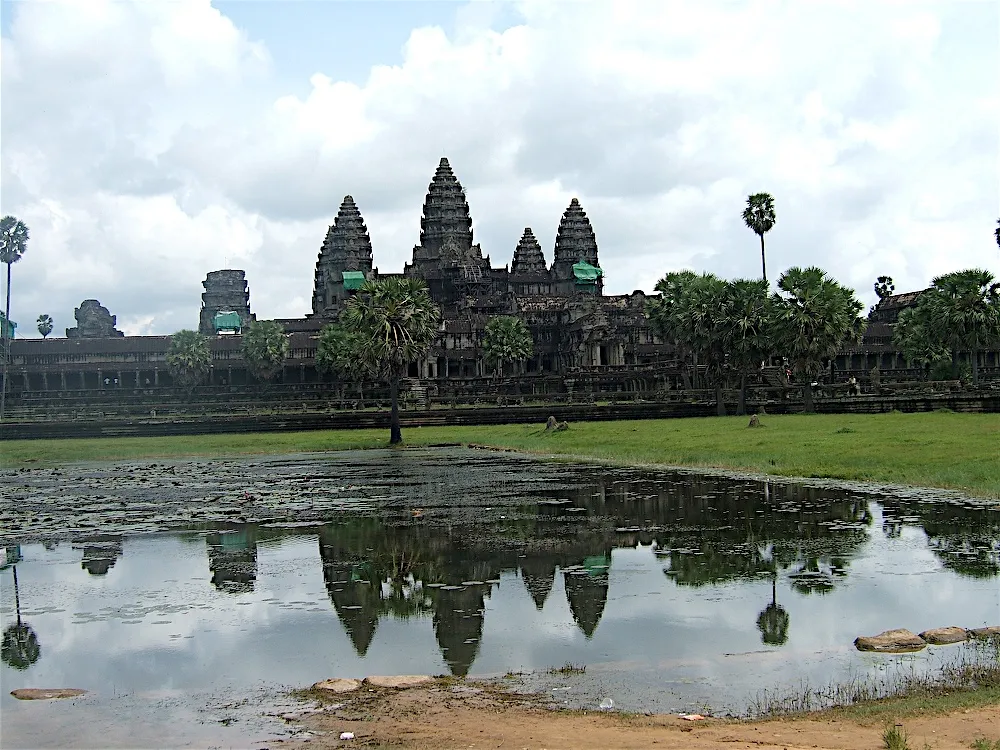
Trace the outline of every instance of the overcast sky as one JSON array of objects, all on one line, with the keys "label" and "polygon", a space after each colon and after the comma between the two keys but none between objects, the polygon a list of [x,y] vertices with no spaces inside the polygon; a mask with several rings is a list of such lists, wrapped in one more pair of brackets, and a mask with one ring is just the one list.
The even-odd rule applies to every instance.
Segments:
[{"label": "overcast sky", "polygon": [[345,194],[353,195],[369,227],[380,271],[399,272],[418,241],[423,198],[440,156],[448,156],[471,204],[476,239],[495,266],[507,266],[524,227],[531,226],[550,262],[559,216],[576,195],[594,223],[608,294],[647,290],[666,272],[690,267],[732,278],[760,274],[759,243],[739,218],[748,192],[767,191],[775,195],[778,223],[767,237],[769,278],[792,265],[819,264],[870,303],[875,276],[891,274],[899,292],[923,287],[937,274],[977,265],[1000,275],[1000,256],[993,235],[998,216],[998,87],[1000,6],[994,1],[716,2],[705,0],[630,2],[408,2],[266,1],[16,2],[2,1],[2,115],[0,211],[23,219],[32,230],[28,253],[13,269],[12,319],[29,335],[40,312],[51,314],[60,336],[83,299],[100,298],[128,334],[165,333],[197,326],[202,281],[210,270],[234,266],[248,271],[253,311],[262,319],[309,313],[315,256]]}]

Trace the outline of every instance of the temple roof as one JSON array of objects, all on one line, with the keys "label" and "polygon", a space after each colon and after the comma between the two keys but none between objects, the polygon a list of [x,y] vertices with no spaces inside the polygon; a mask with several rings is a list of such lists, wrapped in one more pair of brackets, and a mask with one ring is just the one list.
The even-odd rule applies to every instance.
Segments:
[{"label": "temple roof", "polygon": [[367,270],[371,269],[372,247],[368,231],[360,212],[352,196],[348,195],[343,200],[333,224],[330,226],[320,252],[320,263],[325,260],[341,263],[349,259],[367,263]]},{"label": "temple roof", "polygon": [[530,227],[526,227],[515,250],[511,267],[511,274],[531,274],[544,273],[548,270],[542,250]]},{"label": "temple roof", "polygon": [[440,250],[445,241],[449,239],[463,251],[473,247],[472,223],[469,206],[462,186],[455,176],[447,158],[442,158],[428,189],[421,220],[421,247],[436,252]]},{"label": "temple roof", "polygon": [[554,262],[574,264],[582,260],[594,266],[599,266],[597,240],[590,221],[577,198],[573,198],[563,215],[558,228],[555,245]]}]

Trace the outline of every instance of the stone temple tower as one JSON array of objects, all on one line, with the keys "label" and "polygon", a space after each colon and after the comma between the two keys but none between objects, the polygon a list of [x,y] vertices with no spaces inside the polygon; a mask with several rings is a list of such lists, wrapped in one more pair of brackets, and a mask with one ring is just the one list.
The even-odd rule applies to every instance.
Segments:
[{"label": "stone temple tower", "polygon": [[515,250],[511,267],[511,274],[519,276],[524,275],[543,275],[547,273],[547,265],[540,245],[531,228],[526,227]]},{"label": "stone temple tower", "polygon": [[462,186],[455,176],[447,158],[442,158],[428,189],[421,220],[420,244],[413,248],[412,262],[404,267],[404,275],[425,279],[435,299],[450,299],[461,289],[475,287],[489,278],[489,258],[484,258],[480,246],[473,243],[472,220],[469,206]]},{"label": "stone temple tower", "polygon": [[373,274],[373,250],[368,231],[360,212],[352,196],[348,195],[344,198],[334,222],[329,228],[319,254],[316,266],[312,307],[314,315],[329,318],[335,317],[350,294]]},{"label": "stone temple tower", "polygon": [[551,272],[555,289],[562,294],[571,294],[577,291],[586,291],[600,294],[603,288],[602,273],[599,266],[597,240],[590,221],[577,198],[573,198],[561,219],[557,232]]},{"label": "stone temple tower", "polygon": [[228,329],[245,328],[256,317],[250,313],[249,292],[245,271],[237,269],[225,269],[209,272],[203,284],[205,291],[202,295],[202,304],[199,323],[199,332],[205,335],[213,335],[217,334],[216,317],[221,313]]}]

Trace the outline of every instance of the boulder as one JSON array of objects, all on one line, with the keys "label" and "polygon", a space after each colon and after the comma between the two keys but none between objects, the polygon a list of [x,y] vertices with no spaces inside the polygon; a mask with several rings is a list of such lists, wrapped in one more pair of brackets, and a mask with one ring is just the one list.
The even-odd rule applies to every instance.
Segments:
[{"label": "boulder", "polygon": [[361,681],[349,678],[334,678],[315,683],[312,687],[314,689],[329,691],[335,693],[344,693],[356,691],[361,688]]},{"label": "boulder", "polygon": [[11,691],[11,695],[20,700],[39,700],[60,699],[78,697],[87,693],[87,690],[66,688],[60,689],[49,689],[23,688]]},{"label": "boulder", "polygon": [[957,643],[966,641],[968,637],[967,631],[963,628],[955,626],[937,628],[926,630],[919,634],[919,637],[927,643],[933,645],[943,645]]},{"label": "boulder", "polygon": [[1000,626],[989,626],[985,627],[969,629],[967,632],[970,638],[976,638],[978,639],[983,638],[1000,637]]},{"label": "boulder", "polygon": [[403,689],[409,688],[434,682],[432,677],[424,675],[398,675],[396,676],[372,676],[365,678],[364,684],[376,687],[384,688]]},{"label": "boulder", "polygon": [[855,639],[854,644],[859,651],[869,651],[887,653],[903,653],[919,651],[925,648],[927,643],[917,635],[906,629],[894,629],[869,637],[862,636]]}]

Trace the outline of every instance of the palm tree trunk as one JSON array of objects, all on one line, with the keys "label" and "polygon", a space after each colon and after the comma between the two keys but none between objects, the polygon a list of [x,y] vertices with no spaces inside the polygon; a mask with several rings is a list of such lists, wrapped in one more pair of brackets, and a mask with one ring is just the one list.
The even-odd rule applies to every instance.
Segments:
[{"label": "palm tree trunk", "polygon": [[970,355],[972,370],[972,382],[974,387],[978,387],[979,383],[978,358],[979,351],[977,350],[970,351]]},{"label": "palm tree trunk", "polygon": [[802,385],[803,390],[804,410],[807,413],[812,413],[814,410],[812,388],[811,383],[811,379],[807,374]]},{"label": "palm tree trunk", "polygon": [[3,329],[0,333],[0,357],[2,357],[2,375],[0,375],[0,424],[4,418],[6,394],[8,386],[8,366],[10,346],[10,307],[11,285],[11,263],[7,263],[6,294],[5,314]]},{"label": "palm tree trunk", "polygon": [[717,416],[727,416],[723,388],[721,384],[717,384],[715,390],[717,405]]},{"label": "palm tree trunk", "polygon": [[737,413],[739,415],[746,415],[746,372],[740,374],[741,375],[738,406]]},{"label": "palm tree trunk", "polygon": [[762,263],[762,280],[767,281],[766,267],[765,254],[764,235],[760,234],[761,251]]},{"label": "palm tree trunk", "polygon": [[956,349],[952,349],[952,380],[959,380],[959,353]]},{"label": "palm tree trunk", "polygon": [[402,441],[398,405],[398,399],[400,378],[399,375],[394,373],[391,378],[390,389],[391,402],[390,425],[390,445],[400,444]]}]

